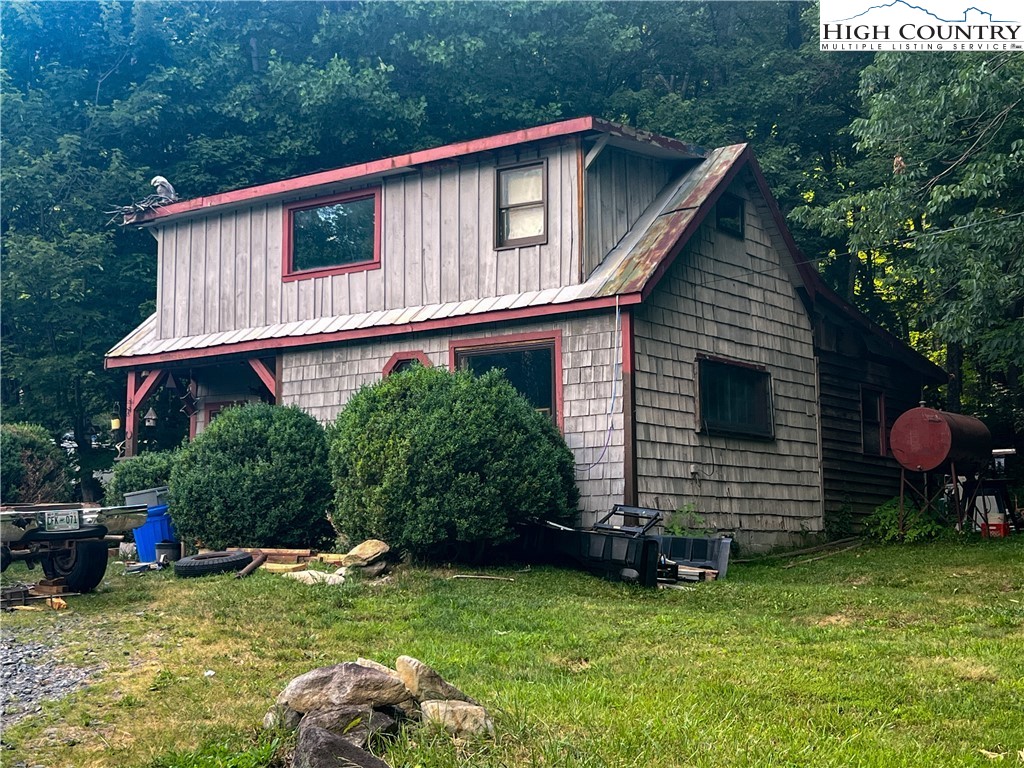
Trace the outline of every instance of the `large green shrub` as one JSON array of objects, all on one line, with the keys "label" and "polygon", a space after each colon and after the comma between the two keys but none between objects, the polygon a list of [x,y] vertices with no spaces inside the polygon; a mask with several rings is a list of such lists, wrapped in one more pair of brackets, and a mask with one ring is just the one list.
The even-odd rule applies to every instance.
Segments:
[{"label": "large green shrub", "polygon": [[363,388],[352,397],[329,432],[335,495],[332,519],[337,529],[354,541],[376,536],[415,556],[424,558],[477,556],[489,546],[509,542],[517,538],[516,524],[546,519],[570,523],[575,517],[579,494],[574,482],[574,458],[550,419],[536,412],[496,370],[477,378],[472,374],[418,366]]},{"label": "large green shrub", "polygon": [[155,451],[145,453],[119,462],[115,465],[112,477],[105,490],[105,503],[114,506],[126,504],[124,494],[156,487],[168,486],[173,465],[176,459],[177,451]]},{"label": "large green shrub", "polygon": [[0,425],[0,501],[8,504],[67,502],[72,500],[72,487],[67,457],[42,426],[22,423]]},{"label": "large green shrub", "polygon": [[297,408],[254,404],[222,411],[216,420],[192,442],[181,449],[172,469],[170,481],[171,506],[170,513],[177,532],[184,541],[218,549],[229,546],[270,547],[320,547],[335,536],[327,517],[331,491],[325,430],[310,416]]}]

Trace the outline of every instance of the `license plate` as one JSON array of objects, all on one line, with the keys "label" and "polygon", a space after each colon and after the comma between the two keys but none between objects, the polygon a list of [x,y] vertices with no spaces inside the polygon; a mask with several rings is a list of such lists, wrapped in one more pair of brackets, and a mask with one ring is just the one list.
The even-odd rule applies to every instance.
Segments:
[{"label": "license plate", "polygon": [[50,532],[59,531],[71,531],[80,529],[80,514],[78,510],[72,511],[45,511],[45,529]]}]

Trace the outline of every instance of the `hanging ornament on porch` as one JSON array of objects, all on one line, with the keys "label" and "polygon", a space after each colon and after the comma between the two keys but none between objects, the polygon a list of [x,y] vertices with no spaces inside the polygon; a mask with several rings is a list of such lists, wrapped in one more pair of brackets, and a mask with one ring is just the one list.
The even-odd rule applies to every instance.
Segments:
[{"label": "hanging ornament on porch", "polygon": [[146,427],[155,427],[157,422],[157,415],[154,409],[150,407],[144,416],[144,423]]},{"label": "hanging ornament on porch", "polygon": [[120,408],[119,403],[115,401],[110,421],[110,428],[112,432],[116,431],[121,429]]}]

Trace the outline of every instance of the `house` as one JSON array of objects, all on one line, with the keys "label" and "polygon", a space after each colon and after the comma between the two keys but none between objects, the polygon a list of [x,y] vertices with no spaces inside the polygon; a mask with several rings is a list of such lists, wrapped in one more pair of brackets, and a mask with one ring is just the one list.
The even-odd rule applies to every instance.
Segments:
[{"label": "house", "polygon": [[158,241],[157,311],[108,353],[105,366],[128,371],[126,444],[134,452],[138,412],[161,384],[177,386],[198,433],[228,404],[256,400],[298,405],[328,423],[359,387],[411,364],[503,368],[514,385],[557,424],[577,459],[583,523],[621,502],[671,511],[685,509],[758,549],[789,544],[823,533],[826,513],[858,514],[897,492],[897,464],[886,455],[885,428],[943,373],[830,292],[797,250],[748,145],[710,150],[585,117],[167,205],[143,220]]}]

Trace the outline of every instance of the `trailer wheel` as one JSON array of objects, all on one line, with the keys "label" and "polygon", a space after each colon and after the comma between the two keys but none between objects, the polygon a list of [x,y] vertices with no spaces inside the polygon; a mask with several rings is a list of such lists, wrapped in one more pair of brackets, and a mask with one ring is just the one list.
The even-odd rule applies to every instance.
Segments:
[{"label": "trailer wheel", "polygon": [[238,551],[219,551],[184,557],[174,563],[175,574],[180,577],[193,577],[228,572],[239,571],[252,561],[252,555],[246,552]]},{"label": "trailer wheel", "polygon": [[101,582],[105,574],[108,561],[108,549],[106,543],[102,541],[83,540],[71,543],[69,549],[49,554],[42,559],[43,571],[48,579],[63,578],[70,591],[85,593],[93,591]]}]

